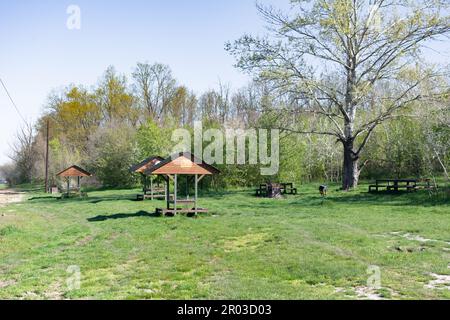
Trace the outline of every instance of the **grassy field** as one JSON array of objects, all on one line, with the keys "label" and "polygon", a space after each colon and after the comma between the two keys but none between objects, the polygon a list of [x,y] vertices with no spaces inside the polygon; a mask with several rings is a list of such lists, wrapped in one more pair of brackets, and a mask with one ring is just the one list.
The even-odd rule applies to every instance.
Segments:
[{"label": "grassy field", "polygon": [[[414,194],[384,195],[367,194],[365,185],[355,192],[344,193],[332,190],[324,201],[319,197],[316,185],[299,186],[299,195],[280,200],[260,199],[253,197],[250,191],[223,192],[202,197],[201,206],[211,208],[211,214],[194,219],[181,216],[173,218],[154,217],[151,213],[164,204],[159,201],[132,202],[138,190],[94,191],[85,199],[59,200],[36,193],[29,194],[29,200],[0,208],[0,298],[51,299],[115,298],[128,299],[192,298],[197,299],[356,299],[377,298],[400,299],[450,299],[450,205],[446,198],[431,202],[426,191]],[[70,266],[77,266],[81,274],[80,289],[69,290],[66,282],[74,277]],[[381,288],[377,289],[369,285],[372,275],[368,266],[376,266],[380,269]]]}]

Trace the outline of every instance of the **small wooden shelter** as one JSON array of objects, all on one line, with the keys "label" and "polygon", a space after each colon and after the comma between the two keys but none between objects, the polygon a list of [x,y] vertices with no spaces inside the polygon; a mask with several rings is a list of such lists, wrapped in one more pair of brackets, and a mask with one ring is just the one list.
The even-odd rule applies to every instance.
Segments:
[{"label": "small wooden shelter", "polygon": [[[153,186],[153,179],[152,175],[145,175],[145,171],[158,164],[165,159],[159,156],[152,156],[147,158],[139,163],[131,167],[130,170],[132,172],[141,174],[143,181],[143,196],[138,194],[138,198],[140,197],[144,200],[148,195],[152,199],[160,197],[165,197],[165,195],[160,193],[163,192],[164,194],[164,188],[159,188],[159,181],[156,187]],[[150,187],[149,185],[148,181],[150,183]],[[147,194],[150,193],[150,195]]]},{"label": "small wooden shelter", "polygon": [[71,195],[70,194],[70,182],[72,177],[76,177],[77,179],[77,189],[80,190],[81,184],[81,178],[84,177],[88,177],[92,176],[92,174],[78,166],[74,165],[71,166],[58,173],[57,176],[60,177],[66,178],[67,182],[67,196]]},{"label": "small wooden shelter", "polygon": [[[146,170],[144,174],[151,175],[149,174],[163,176],[166,182],[166,209],[156,209],[157,213],[165,215],[175,215],[178,213],[195,214],[208,212],[208,209],[198,208],[197,204],[198,194],[198,184],[205,176],[221,173],[218,169],[197,158],[189,152],[183,152],[175,154],[162,161],[158,164]],[[186,199],[178,199],[177,193],[178,187],[178,176],[194,177],[194,184],[195,192],[193,200],[188,198]],[[174,181],[174,191],[172,199],[170,196],[170,180]],[[188,206],[188,208],[180,208],[177,206]]]}]

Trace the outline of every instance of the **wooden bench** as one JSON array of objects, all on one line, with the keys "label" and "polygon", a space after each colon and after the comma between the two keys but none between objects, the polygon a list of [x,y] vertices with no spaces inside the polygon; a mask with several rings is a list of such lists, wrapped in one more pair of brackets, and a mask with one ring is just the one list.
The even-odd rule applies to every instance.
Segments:
[{"label": "wooden bench", "polygon": [[[297,188],[295,188],[293,187],[293,183],[280,183],[281,187],[281,193],[287,195],[296,195],[297,193]],[[259,189],[256,189],[256,196],[259,197],[267,197],[267,193],[268,185],[266,184],[260,184]]]},{"label": "wooden bench", "polygon": [[281,183],[282,187],[282,191],[284,195],[285,194],[296,195],[297,193],[297,188],[295,188],[293,187],[293,183]]},{"label": "wooden bench", "polygon": [[[195,201],[194,200],[186,199],[177,199],[176,203],[182,205],[191,204],[195,204]],[[170,203],[174,203],[175,202],[172,198],[170,201]]]},{"label": "wooden bench", "polygon": [[152,199],[150,200],[157,199],[165,199],[166,197],[165,192],[166,192],[165,188],[161,187],[154,187],[153,189],[149,188],[143,188],[143,194],[137,194],[136,199],[138,201],[142,201],[148,199]]},{"label": "wooden bench", "polygon": [[[148,194],[137,194],[136,196],[136,200],[139,201],[143,201],[147,199],[164,199],[166,198],[165,194],[154,194],[153,196]],[[173,195],[170,195],[171,198],[173,198]]]},{"label": "wooden bench", "polygon": [[398,192],[404,190],[408,192],[418,191],[417,180],[415,179],[379,179],[381,180],[376,180],[375,184],[369,185],[369,192],[379,192],[380,189],[389,192]]},{"label": "wooden bench", "polygon": [[389,186],[387,185],[380,185],[377,184],[373,185],[369,185],[369,192],[373,192],[374,188],[377,193],[379,190],[379,188],[386,188]]},{"label": "wooden bench", "polygon": [[[153,190],[154,195],[156,193],[165,193],[165,188],[161,187],[154,187]],[[147,194],[152,193],[152,189],[150,188],[143,188],[144,195],[145,194]]]}]

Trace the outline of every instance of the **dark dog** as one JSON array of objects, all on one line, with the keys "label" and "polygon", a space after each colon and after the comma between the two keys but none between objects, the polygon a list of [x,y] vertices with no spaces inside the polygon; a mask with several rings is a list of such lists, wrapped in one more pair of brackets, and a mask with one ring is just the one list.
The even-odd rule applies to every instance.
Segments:
[{"label": "dark dog", "polygon": [[322,185],[319,187],[319,191],[321,195],[322,197],[323,195],[323,197],[327,195],[327,187],[326,185]]}]

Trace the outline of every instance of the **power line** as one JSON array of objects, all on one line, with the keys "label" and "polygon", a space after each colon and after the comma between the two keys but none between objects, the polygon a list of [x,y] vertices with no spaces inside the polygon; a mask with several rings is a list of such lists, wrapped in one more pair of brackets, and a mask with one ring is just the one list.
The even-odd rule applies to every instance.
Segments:
[{"label": "power line", "polygon": [[2,85],[6,93],[15,109],[18,114],[25,124],[27,124],[27,122],[21,113],[11,96],[4,83],[2,79],[0,77],[0,82]]}]

